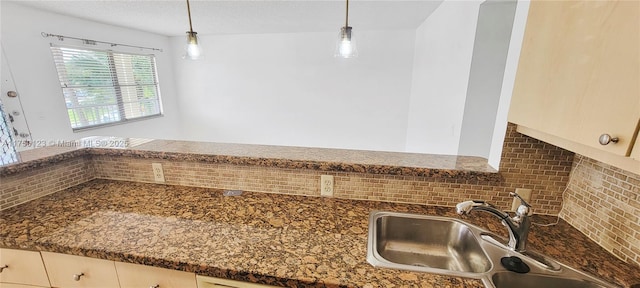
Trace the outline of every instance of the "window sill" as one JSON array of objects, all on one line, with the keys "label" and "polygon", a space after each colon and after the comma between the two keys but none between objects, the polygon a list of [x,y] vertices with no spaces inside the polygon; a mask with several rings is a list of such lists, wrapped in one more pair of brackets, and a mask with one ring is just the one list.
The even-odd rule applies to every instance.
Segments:
[{"label": "window sill", "polygon": [[74,133],[87,131],[88,130],[94,130],[108,127],[121,125],[130,123],[135,122],[152,119],[156,118],[160,118],[164,116],[163,114],[156,114],[158,115],[153,115],[131,119],[126,119],[121,121],[102,124],[99,124],[88,126],[76,128],[72,128],[72,129]]}]

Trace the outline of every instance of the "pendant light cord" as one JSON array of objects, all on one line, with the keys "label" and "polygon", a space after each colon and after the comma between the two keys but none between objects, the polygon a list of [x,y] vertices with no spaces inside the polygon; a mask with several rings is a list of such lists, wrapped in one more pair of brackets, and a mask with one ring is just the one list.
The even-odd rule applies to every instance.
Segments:
[{"label": "pendant light cord", "polygon": [[187,4],[188,12],[189,23],[190,29],[190,33],[193,34],[192,22],[191,18],[190,5],[189,0],[186,0]]},{"label": "pendant light cord", "polygon": [[348,23],[349,11],[349,0],[346,0],[346,14],[345,27],[348,27]]}]

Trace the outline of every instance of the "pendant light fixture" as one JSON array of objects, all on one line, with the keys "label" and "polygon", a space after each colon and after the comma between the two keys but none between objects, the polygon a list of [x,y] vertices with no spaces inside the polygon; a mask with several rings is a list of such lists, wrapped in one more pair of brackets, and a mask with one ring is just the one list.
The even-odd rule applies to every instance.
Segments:
[{"label": "pendant light fixture", "polygon": [[182,59],[196,60],[200,58],[201,54],[201,48],[199,45],[199,40],[196,32],[193,31],[192,24],[189,0],[186,0],[187,4],[188,15],[189,21],[189,26],[190,30],[186,32],[187,34],[187,41],[185,50],[185,54]]},{"label": "pendant light fixture", "polygon": [[348,26],[349,6],[349,0],[346,0],[346,15],[345,26],[340,29],[339,38],[336,44],[336,49],[333,57],[352,58],[357,57],[358,53],[354,36],[352,32],[352,27]]}]

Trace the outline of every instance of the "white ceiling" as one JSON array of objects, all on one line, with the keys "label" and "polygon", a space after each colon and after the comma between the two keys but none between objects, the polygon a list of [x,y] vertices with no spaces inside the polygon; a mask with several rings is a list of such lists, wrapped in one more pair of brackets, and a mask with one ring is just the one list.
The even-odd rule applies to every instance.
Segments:
[{"label": "white ceiling", "polygon": [[[276,33],[339,31],[345,20],[345,2],[338,0],[326,0],[322,1],[304,0],[283,1],[275,0],[235,0],[231,1],[207,0],[190,0],[194,32],[201,34]],[[15,0],[11,2],[57,13],[109,24],[170,36],[184,35],[188,28],[186,1],[180,0],[84,0],[66,1],[44,0],[35,1],[25,0]],[[350,0],[349,23],[355,31],[401,29],[415,29],[438,7],[443,0],[415,0],[411,1],[391,0]]]}]

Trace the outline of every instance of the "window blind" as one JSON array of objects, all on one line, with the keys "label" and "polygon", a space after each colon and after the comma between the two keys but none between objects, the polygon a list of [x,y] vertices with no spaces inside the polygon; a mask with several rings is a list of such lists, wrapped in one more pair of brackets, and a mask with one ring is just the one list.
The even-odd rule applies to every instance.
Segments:
[{"label": "window blind", "polygon": [[58,74],[67,109],[71,127],[75,130],[128,121],[134,119],[162,114],[154,55],[143,55],[122,53],[105,50],[91,50],[79,48],[52,46],[51,49]]}]

